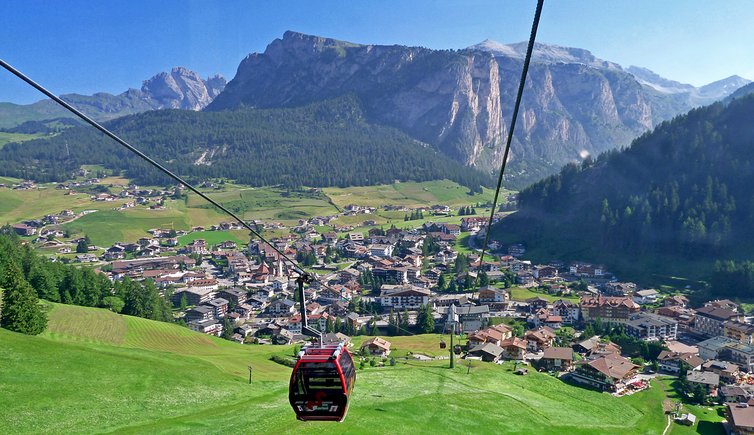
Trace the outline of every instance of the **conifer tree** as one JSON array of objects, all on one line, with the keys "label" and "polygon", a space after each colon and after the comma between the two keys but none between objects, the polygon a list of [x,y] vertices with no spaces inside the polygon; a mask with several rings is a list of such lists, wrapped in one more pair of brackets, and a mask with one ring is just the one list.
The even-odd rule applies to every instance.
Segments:
[{"label": "conifer tree", "polygon": [[398,325],[394,310],[391,308],[389,316],[388,325],[388,334],[392,336],[397,335]]},{"label": "conifer tree", "polygon": [[221,338],[228,340],[232,340],[232,337],[234,333],[233,330],[233,326],[228,316],[225,316],[223,322],[223,330],[221,336]]},{"label": "conifer tree", "polygon": [[339,333],[337,332],[343,333],[343,325],[342,321],[340,317],[337,317],[335,321],[333,329],[334,329],[334,332]]},{"label": "conifer tree", "polygon": [[379,330],[376,324],[376,321],[373,320],[372,323],[371,335],[374,336],[378,336],[379,334]]},{"label": "conifer tree", "polygon": [[410,325],[409,322],[409,315],[408,311],[405,307],[404,310],[401,316],[400,315],[400,320],[399,325],[403,334],[407,334],[409,330]]},{"label": "conifer tree", "polygon": [[445,288],[447,284],[446,279],[444,274],[440,274],[439,278],[438,279],[438,291],[443,291]]},{"label": "conifer tree", "polygon": [[432,315],[432,311],[429,304],[425,304],[420,308],[417,320],[417,328],[420,333],[433,333],[435,325],[433,316]]},{"label": "conifer tree", "polygon": [[479,283],[480,287],[484,287],[488,285],[489,285],[489,278],[487,274],[483,271],[479,272]]},{"label": "conifer tree", "polygon": [[30,285],[24,279],[20,269],[14,262],[9,262],[6,266],[5,277],[4,275],[2,285],[6,290],[4,300],[5,304],[0,321],[0,326],[7,329],[29,335],[37,335],[45,330],[47,323],[47,318],[45,313],[38,303],[37,295]]}]

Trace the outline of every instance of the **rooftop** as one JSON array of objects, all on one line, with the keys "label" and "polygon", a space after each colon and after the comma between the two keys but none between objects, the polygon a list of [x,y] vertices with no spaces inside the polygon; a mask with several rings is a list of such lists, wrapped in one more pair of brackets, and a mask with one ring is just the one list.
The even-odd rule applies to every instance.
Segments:
[{"label": "rooftop", "polygon": [[731,310],[727,308],[721,308],[713,305],[697,308],[697,314],[702,316],[711,318],[722,321],[728,320],[739,315],[736,311]]},{"label": "rooftop", "polygon": [[567,347],[549,347],[544,350],[544,354],[542,358],[550,359],[573,360],[573,352],[571,348]]},{"label": "rooftop", "polygon": [[500,355],[504,352],[504,349],[492,343],[486,342],[488,343],[483,343],[476,346],[468,352],[471,353],[475,353],[479,352],[486,353],[492,355],[496,357]]},{"label": "rooftop", "polygon": [[627,324],[636,328],[649,327],[654,327],[671,326],[678,323],[677,321],[671,318],[654,314],[648,313],[641,313],[628,320]]},{"label": "rooftop", "polygon": [[629,360],[616,354],[608,354],[588,362],[587,364],[607,376],[614,379],[622,379],[638,367]]},{"label": "rooftop", "polygon": [[687,374],[687,378],[688,382],[690,382],[708,385],[715,386],[719,385],[719,375],[713,372],[708,372],[692,371]]},{"label": "rooftop", "polygon": [[737,343],[736,341],[730,338],[722,336],[718,336],[699,342],[697,345],[698,348],[708,348],[714,350],[718,350],[730,344]]},{"label": "rooftop", "polygon": [[375,337],[367,341],[362,344],[361,348],[372,346],[372,345],[382,349],[389,350],[392,344],[388,341],[379,337]]}]

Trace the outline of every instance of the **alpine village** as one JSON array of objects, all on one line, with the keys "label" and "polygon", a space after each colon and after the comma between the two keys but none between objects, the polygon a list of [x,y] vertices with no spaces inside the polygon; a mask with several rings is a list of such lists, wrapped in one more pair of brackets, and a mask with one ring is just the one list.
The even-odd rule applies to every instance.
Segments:
[{"label": "alpine village", "polygon": [[[67,96],[104,125],[129,138],[241,218],[239,223],[180,183],[175,183],[66,113],[52,111],[46,120],[34,104],[0,111],[0,355],[0,411],[1,433],[82,433],[123,430],[144,433],[172,431],[267,433],[317,429],[315,423],[299,426],[286,402],[291,374],[311,346],[351,354],[357,381],[343,426],[323,426],[339,432],[395,433],[404,424],[418,432],[467,432],[443,426],[447,415],[465,414],[457,423],[472,433],[693,433],[754,434],[754,263],[749,262],[754,218],[750,158],[753,141],[754,87],[741,77],[728,78],[718,94],[689,86],[689,95],[662,91],[658,74],[599,60],[584,50],[538,44],[529,78],[532,85],[505,182],[497,200],[493,176],[503,157],[482,149],[504,141],[501,104],[516,86],[503,80],[521,69],[522,47],[489,41],[461,50],[362,45],[288,31],[262,52],[246,56],[231,83],[176,67],[117,97],[121,112],[114,114],[102,94]],[[569,86],[588,88],[624,118],[610,122],[602,105],[587,119],[576,115]],[[538,143],[552,156],[548,165],[528,152]],[[411,419],[434,406],[439,414],[412,427]],[[347,78],[342,71],[365,71],[379,63],[384,69]],[[566,112],[568,127],[549,118],[553,110]],[[437,100],[419,102],[426,88],[438,91]],[[639,109],[651,115],[645,121],[625,120]],[[299,85],[297,79],[322,84],[315,90]],[[389,83],[383,96],[374,97],[378,83]],[[39,362],[23,369],[24,362],[39,352]],[[414,109],[438,118],[433,121],[414,115]],[[376,109],[380,106],[396,107],[390,115]],[[302,285],[301,270],[313,277]]]}]

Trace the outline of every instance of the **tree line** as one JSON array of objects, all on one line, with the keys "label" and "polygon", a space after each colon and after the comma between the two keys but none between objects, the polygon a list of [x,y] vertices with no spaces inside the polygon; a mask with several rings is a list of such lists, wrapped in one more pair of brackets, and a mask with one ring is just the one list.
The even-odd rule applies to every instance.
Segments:
[{"label": "tree line", "polygon": [[725,105],[721,103],[693,110],[661,125],[636,139],[628,150],[607,152],[594,159],[588,158],[579,164],[569,164],[558,173],[528,187],[519,194],[519,212],[504,220],[493,229],[493,234],[503,238],[510,233],[534,246],[545,243],[550,247],[567,246],[569,252],[590,252],[603,257],[637,258],[649,254],[664,254],[681,263],[691,260],[709,259],[710,271],[716,259],[741,257],[748,252],[747,242],[754,234],[754,196],[750,188],[754,183],[754,159],[751,152],[754,134],[750,116],[754,108],[754,96],[747,96]]},{"label": "tree line", "polygon": [[37,254],[30,245],[22,243],[11,227],[7,225],[0,229],[0,285],[4,290],[4,294],[1,298],[5,301],[2,318],[13,318],[17,320],[3,320],[2,327],[32,334],[37,334],[43,331],[46,324],[43,307],[37,303],[40,299],[64,304],[107,308],[114,312],[161,321],[173,321],[171,306],[167,299],[168,295],[162,296],[152,280],[136,281],[128,279],[112,283],[107,276],[88,267],[77,267],[50,260]]},{"label": "tree line", "polygon": [[[392,183],[396,181],[423,181],[448,178],[476,191],[492,183],[490,176],[460,164],[393,128],[368,123],[364,117],[360,103],[354,96],[344,97],[296,108],[276,109],[243,109],[220,112],[198,112],[174,110],[153,111],[116,119],[105,124],[116,133],[177,173],[193,181],[214,178],[232,179],[239,183],[255,186],[283,185],[288,186],[341,187]],[[0,175],[31,179],[42,182],[66,180],[84,164],[100,164],[111,170],[122,171],[137,183],[147,185],[164,185],[172,181],[148,164],[90,127],[73,127],[54,137],[7,145],[0,150]]]}]

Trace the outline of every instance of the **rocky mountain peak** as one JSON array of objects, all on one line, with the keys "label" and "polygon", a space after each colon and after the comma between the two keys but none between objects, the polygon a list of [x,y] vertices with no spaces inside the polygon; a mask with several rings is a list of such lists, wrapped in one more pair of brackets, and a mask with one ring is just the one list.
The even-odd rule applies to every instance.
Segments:
[{"label": "rocky mountain peak", "polygon": [[[268,45],[264,52],[251,54],[242,61],[234,77],[206,110],[211,111],[248,107],[266,108],[293,107],[353,94],[360,102],[369,121],[394,127],[460,162],[486,170],[497,168],[502,158],[501,151],[518,84],[526,43],[503,44],[489,39],[463,50],[441,50],[395,45],[365,45],[289,31]],[[513,139],[510,174],[522,184],[552,173],[560,165],[629,144],[631,140],[658,123],[694,107],[690,93],[666,94],[644,85],[642,81],[615,63],[599,59],[588,50],[537,43],[521,110],[521,125]],[[641,70],[648,81],[663,79],[650,71]]]},{"label": "rocky mountain peak", "polygon": [[[344,56],[346,48],[362,47],[361,45],[335,39],[305,34],[289,30],[284,33],[282,39],[276,39],[268,45],[263,54],[271,60],[275,62],[285,62],[285,57],[292,56],[297,59],[304,59],[319,55],[325,52],[331,52],[338,56]],[[251,54],[247,59],[252,58],[260,54]]]},{"label": "rocky mountain peak", "polygon": [[695,88],[691,85],[664,78],[650,69],[636,66],[630,66],[625,70],[633,75],[641,84],[648,86],[662,93],[669,94],[684,93],[693,92]]},{"label": "rocky mountain peak", "polygon": [[719,80],[698,88],[692,85],[679,82],[667,79],[652,71],[646,68],[631,66],[625,70],[635,77],[638,82],[662,94],[669,95],[676,99],[684,100],[691,107],[705,105],[723,99],[732,94],[738,89],[751,81],[736,75]]},{"label": "rocky mountain peak", "polygon": [[708,96],[712,98],[719,99],[731,94],[740,88],[752,82],[751,81],[737,75],[732,75],[732,76],[710,83],[699,88],[700,95]]},{"label": "rocky mountain peak", "polygon": [[[605,69],[622,70],[622,68],[616,63],[603,60],[596,57],[589,51],[585,49],[570,47],[565,47],[551,44],[535,43],[532,57],[533,61],[546,64],[567,63],[583,64],[591,67]],[[500,56],[521,59],[525,58],[528,42],[522,42],[510,44],[504,44],[488,39],[467,48],[469,49],[489,52],[496,56]]]},{"label": "rocky mountain peak", "polygon": [[145,98],[154,100],[158,108],[169,108],[189,110],[200,110],[207,106],[224,87],[225,83],[224,78],[217,76],[213,78],[210,86],[195,72],[183,67],[173,67],[170,72],[162,72],[144,81],[141,90]]}]

